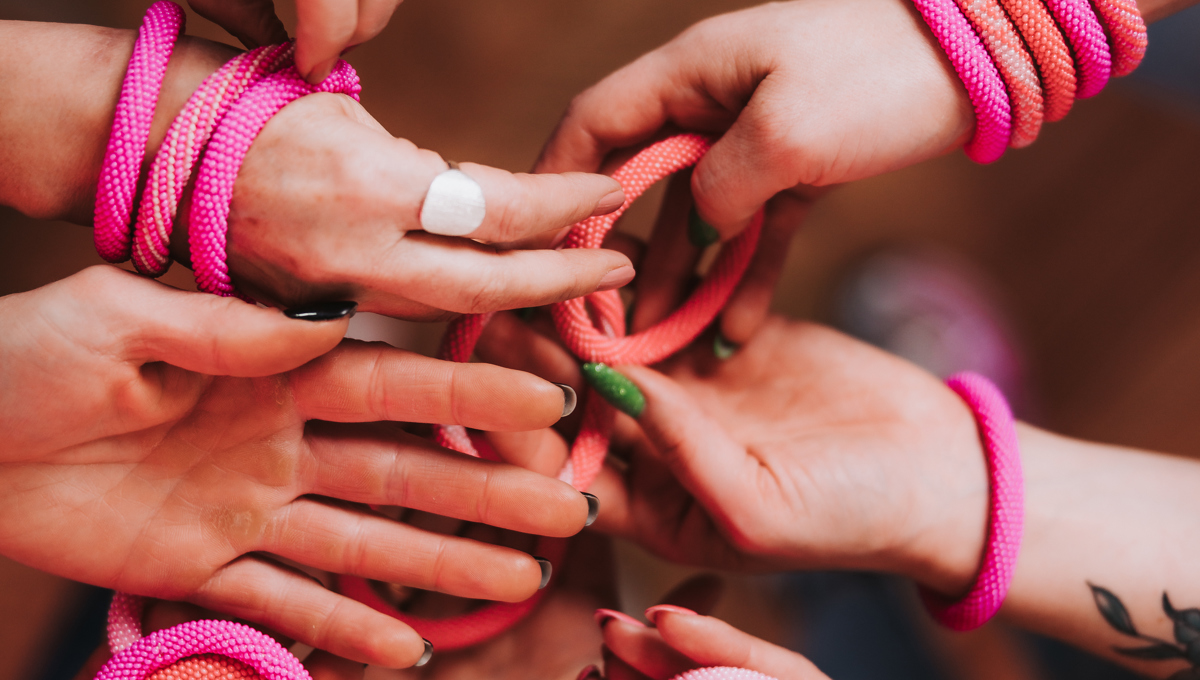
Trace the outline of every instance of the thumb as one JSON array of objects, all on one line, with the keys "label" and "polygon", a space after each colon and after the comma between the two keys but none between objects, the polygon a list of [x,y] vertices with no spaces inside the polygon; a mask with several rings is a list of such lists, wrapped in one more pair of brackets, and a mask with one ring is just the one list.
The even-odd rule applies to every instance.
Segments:
[{"label": "thumb", "polygon": [[780,680],[830,680],[811,662],[799,654],[746,633],[718,619],[674,608],[662,607],[655,612],[654,623],[663,641],[671,648],[701,667],[737,667],[755,671]]},{"label": "thumb", "polygon": [[179,290],[115,268],[95,267],[78,276],[78,284],[92,291],[78,302],[85,306],[81,318],[91,317],[109,326],[106,337],[116,339],[116,349],[125,360],[137,363],[162,362],[203,374],[242,377],[268,376],[291,370],[331,350],[342,340],[356,304],[348,302],[309,307],[310,312],[295,319],[276,309],[262,308],[236,299]]},{"label": "thumb", "polygon": [[727,240],[741,232],[756,212],[775,194],[800,183],[802,165],[807,157],[792,133],[796,125],[780,119],[779,113],[771,111],[766,102],[779,98],[780,93],[774,92],[768,80],[764,80],[736,121],[699,162],[692,175],[692,190],[697,212]]},{"label": "thumb", "polygon": [[285,42],[288,38],[287,32],[275,12],[272,0],[189,0],[189,5],[197,14],[216,23],[240,41],[246,47],[252,49],[257,47]]}]

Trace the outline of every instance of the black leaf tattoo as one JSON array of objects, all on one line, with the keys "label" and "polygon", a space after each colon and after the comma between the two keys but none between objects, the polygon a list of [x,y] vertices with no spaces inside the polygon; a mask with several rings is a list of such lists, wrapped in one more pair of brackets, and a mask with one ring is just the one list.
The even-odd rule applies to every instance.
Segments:
[{"label": "black leaf tattoo", "polygon": [[1186,660],[1193,667],[1173,674],[1170,680],[1200,680],[1200,608],[1177,609],[1164,591],[1162,598],[1162,609],[1173,622],[1175,643],[1139,633],[1136,628],[1128,611],[1118,597],[1111,591],[1088,582],[1097,607],[1103,617],[1110,626],[1123,634],[1151,644],[1140,646],[1113,646],[1114,651],[1126,657],[1152,661],[1179,659]]}]

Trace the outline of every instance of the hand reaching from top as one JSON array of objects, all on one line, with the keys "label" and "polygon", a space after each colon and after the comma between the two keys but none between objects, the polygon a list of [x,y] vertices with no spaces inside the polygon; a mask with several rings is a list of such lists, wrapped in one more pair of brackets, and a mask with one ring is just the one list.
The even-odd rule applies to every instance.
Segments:
[{"label": "hand reaching from top", "polygon": [[352,659],[391,666],[411,666],[425,651],[420,636],[401,622],[339,595],[277,560],[467,597],[519,602],[535,592],[543,576],[539,563],[524,552],[416,529],[373,512],[367,505],[399,506],[538,535],[569,536],[583,528],[589,511],[586,499],[565,483],[532,472],[450,453],[385,421],[456,423],[492,430],[544,428],[561,416],[564,391],[534,376],[487,365],[442,362],[388,347],[342,340],[347,317],[324,321],[298,320],[236,300],[179,291],[111,267],[96,267],[39,290],[0,298],[5,327],[0,357],[0,553],[34,567],[73,579],[138,594],[191,602],[269,626],[285,635]]}]

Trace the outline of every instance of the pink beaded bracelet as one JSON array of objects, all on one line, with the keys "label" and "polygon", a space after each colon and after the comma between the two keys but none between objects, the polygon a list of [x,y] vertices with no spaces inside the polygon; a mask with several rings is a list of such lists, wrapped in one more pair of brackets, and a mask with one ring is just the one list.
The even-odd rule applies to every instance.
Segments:
[{"label": "pink beaded bracelet", "polygon": [[915,6],[924,19],[950,61],[965,87],[975,112],[976,126],[973,135],[963,149],[970,159],[980,163],[989,163],[999,159],[1009,144],[1012,136],[1012,114],[1007,92],[998,70],[978,36],[953,0],[912,0]]},{"label": "pink beaded bracelet", "polygon": [[1110,38],[1112,66],[1112,76],[1117,77],[1128,75],[1139,65],[1147,49],[1147,27],[1134,0],[1093,0],[1096,11]]},{"label": "pink beaded bracelet", "polygon": [[266,123],[287,104],[303,96],[318,92],[345,93],[357,100],[361,89],[357,74],[348,63],[340,60],[332,73],[319,85],[313,86],[306,82],[292,66],[268,76],[249,89],[221,120],[213,134],[198,173],[190,212],[189,237],[190,252],[197,285],[200,290],[218,295],[243,297],[235,290],[229,275],[226,257],[228,218],[237,174],[251,145]]},{"label": "pink beaded bracelet", "polygon": [[154,113],[167,67],[176,41],[184,26],[185,17],[181,8],[173,3],[163,0],[151,6],[146,13],[135,44],[117,103],[112,127],[98,182],[94,215],[94,244],[101,257],[110,262],[122,262],[129,258],[133,204]]},{"label": "pink beaded bracelet", "polygon": [[217,123],[243,94],[248,87],[291,62],[292,43],[263,47],[236,56],[207,78],[191,97],[172,123],[151,168],[138,213],[131,258],[140,273],[153,276],[164,274],[170,264],[170,235],[184,189],[203,150],[207,145]]},{"label": "pink beaded bracelet", "polygon": [[956,631],[972,630],[987,622],[1000,608],[1006,596],[1014,574],[1023,532],[1024,508],[1023,474],[1014,419],[1003,394],[986,377],[965,371],[950,377],[945,384],[966,402],[975,416],[985,452],[989,478],[989,521],[982,566],[969,592],[959,600],[951,601],[922,587],[922,599],[935,618],[944,625]]},{"label": "pink beaded bracelet", "polygon": [[1077,79],[1076,98],[1082,99],[1094,96],[1104,89],[1112,73],[1112,61],[1107,39],[1089,0],[1043,0],[1058,23],[1071,48],[1075,60]]}]

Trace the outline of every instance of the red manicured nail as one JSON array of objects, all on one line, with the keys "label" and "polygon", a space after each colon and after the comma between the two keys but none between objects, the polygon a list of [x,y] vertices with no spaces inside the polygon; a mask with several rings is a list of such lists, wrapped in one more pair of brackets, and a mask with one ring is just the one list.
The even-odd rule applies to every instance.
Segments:
[{"label": "red manicured nail", "polygon": [[645,624],[622,612],[614,610],[601,608],[596,610],[594,617],[597,624],[603,629],[608,622],[612,620],[617,620],[639,627],[645,627]]},{"label": "red manicured nail", "polygon": [[663,613],[675,613],[689,615],[698,615],[695,611],[674,605],[664,604],[650,607],[645,612],[645,618],[649,621],[651,626],[657,626],[656,617]]}]

